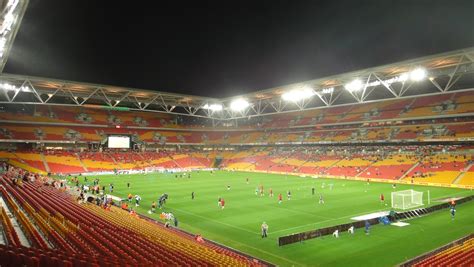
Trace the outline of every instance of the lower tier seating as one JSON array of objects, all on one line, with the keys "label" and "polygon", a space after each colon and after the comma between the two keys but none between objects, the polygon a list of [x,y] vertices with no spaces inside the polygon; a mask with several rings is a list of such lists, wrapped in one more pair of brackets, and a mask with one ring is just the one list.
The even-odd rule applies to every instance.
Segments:
[{"label": "lower tier seating", "polygon": [[461,244],[455,245],[447,249],[437,253],[413,265],[417,267],[434,266],[474,266],[474,237],[472,237]]},{"label": "lower tier seating", "polygon": [[[24,231],[30,245],[25,247],[19,240],[15,229],[7,224],[9,220],[2,210],[2,225],[7,237],[7,246],[0,246],[0,259],[3,266],[160,266],[261,266],[260,263],[230,250],[205,242],[198,242],[193,237],[148,220],[140,218],[116,207],[112,207],[106,203],[101,206],[76,200],[73,196],[64,191],[64,185],[44,177],[31,175],[24,171],[10,166],[7,171],[0,179],[1,196],[9,205],[10,210],[14,210],[17,220],[22,222]],[[33,221],[37,227],[33,227]]]}]

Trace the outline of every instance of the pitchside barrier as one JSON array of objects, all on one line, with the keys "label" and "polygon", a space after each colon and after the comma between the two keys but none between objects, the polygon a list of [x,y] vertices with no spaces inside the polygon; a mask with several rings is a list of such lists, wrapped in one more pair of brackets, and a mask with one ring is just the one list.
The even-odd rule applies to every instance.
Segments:
[{"label": "pitchside barrier", "polygon": [[[349,223],[313,230],[279,237],[278,242],[279,246],[282,246],[290,244],[304,241],[310,239],[321,237],[327,235],[331,235],[335,230],[339,230],[339,232],[343,232],[348,230],[352,226],[357,229],[358,228],[365,228],[365,221],[357,221],[355,222]],[[450,207],[450,203],[443,203],[436,205],[432,206],[425,209],[424,215],[443,209]],[[397,219],[410,218],[410,211],[403,212],[397,213],[396,212],[395,216],[387,216],[390,221],[396,221]],[[472,196],[465,197],[456,201],[457,205],[470,201],[474,200],[474,195],[470,195]],[[367,221],[371,224],[369,225],[374,225],[379,224],[379,218],[375,218]]]},{"label": "pitchside barrier", "polygon": [[[282,246],[293,243],[300,242],[310,239],[321,237],[327,235],[331,235],[335,230],[339,230],[339,232],[347,231],[353,225],[355,229],[365,227],[365,221],[358,221],[351,223],[343,224],[309,231],[283,236],[278,238],[278,242],[279,246]],[[374,219],[366,220],[371,224],[369,225],[374,225],[379,223],[379,218],[375,218]]]},{"label": "pitchside barrier", "polygon": [[350,180],[365,181],[369,180],[371,182],[378,182],[394,184],[403,184],[420,185],[440,187],[446,187],[466,189],[474,189],[474,185],[445,184],[437,183],[421,182],[417,181],[412,183],[411,180],[396,180],[388,179],[370,178],[366,178],[347,176],[318,175],[314,174],[310,174],[287,172],[266,171],[256,170],[246,170],[227,168],[223,168],[223,170],[232,171],[252,172],[259,173],[266,173],[297,176],[303,177],[322,178],[335,179]]}]

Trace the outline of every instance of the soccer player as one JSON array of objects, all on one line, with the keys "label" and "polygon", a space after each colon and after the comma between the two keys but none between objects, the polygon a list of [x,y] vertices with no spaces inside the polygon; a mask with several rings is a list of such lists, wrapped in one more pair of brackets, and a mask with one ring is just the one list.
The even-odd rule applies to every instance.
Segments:
[{"label": "soccer player", "polygon": [[225,206],[225,201],[222,197],[221,202],[221,209],[223,210]]},{"label": "soccer player", "polygon": [[281,204],[282,202],[282,195],[283,194],[279,193],[278,198],[278,203]]},{"label": "soccer player", "polygon": [[258,186],[255,190],[255,195],[258,196],[259,189]]},{"label": "soccer player", "polygon": [[350,234],[354,234],[354,226],[352,226],[348,229],[348,233]]},{"label": "soccer player", "polygon": [[192,199],[193,201],[195,197],[195,195],[194,190],[191,195]]},{"label": "soccer player", "polygon": [[314,185],[311,190],[312,190],[312,195],[315,195],[315,190]]},{"label": "soccer player", "polygon": [[287,195],[288,200],[291,200],[291,192],[292,191],[288,190]]},{"label": "soccer player", "polygon": [[221,203],[222,199],[220,196],[218,199],[218,207],[221,207]]},{"label": "soccer player", "polygon": [[246,184],[249,184],[249,178],[247,176],[246,180]]},{"label": "soccer player", "polygon": [[332,235],[337,238],[339,237],[339,232],[337,228],[333,233]]},{"label": "soccer player", "polygon": [[269,190],[269,196],[272,197],[273,197],[273,191],[271,187]]},{"label": "soccer player", "polygon": [[264,196],[264,191],[263,184],[260,189],[260,196]]},{"label": "soccer player", "polygon": [[366,219],[365,224],[365,231],[366,235],[369,235],[370,225],[370,224]]},{"label": "soccer player", "polygon": [[396,185],[395,182],[392,186],[393,189],[396,189]]},{"label": "soccer player", "polygon": [[141,199],[142,198],[138,195],[135,195],[135,205],[138,206],[139,206]]},{"label": "soccer player", "polygon": [[153,201],[151,206],[151,210],[154,214],[156,210],[156,203],[157,202]]},{"label": "soccer player", "polygon": [[227,185],[227,190],[230,190],[230,185]]},{"label": "soccer player", "polygon": [[380,196],[380,198],[381,204],[385,203],[383,192]]},{"label": "soccer player", "polygon": [[127,188],[130,189],[130,184],[131,183],[127,182]]},{"label": "soccer player", "polygon": [[454,220],[456,211],[454,206],[451,206],[451,207],[450,211],[452,220]]},{"label": "soccer player", "polygon": [[268,227],[268,226],[264,221],[261,226],[261,230],[262,238],[266,238],[267,237]]},{"label": "soccer player", "polygon": [[324,204],[324,200],[322,194],[320,194],[319,197],[319,204]]},{"label": "soccer player", "polygon": [[128,201],[131,202],[132,202],[132,195],[130,192],[128,195]]}]

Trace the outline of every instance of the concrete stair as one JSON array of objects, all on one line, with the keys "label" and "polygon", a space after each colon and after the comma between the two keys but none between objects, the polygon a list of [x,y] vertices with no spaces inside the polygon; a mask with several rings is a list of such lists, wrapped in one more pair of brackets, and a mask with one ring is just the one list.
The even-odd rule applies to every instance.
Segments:
[{"label": "concrete stair", "polygon": [[40,153],[40,156],[41,158],[46,171],[49,173],[51,172],[49,166],[43,153]]},{"label": "concrete stair", "polygon": [[84,163],[81,159],[78,153],[75,153],[76,156],[79,162],[85,171],[85,172],[89,172],[89,171]]},{"label": "concrete stair", "polygon": [[454,184],[458,184],[465,175],[470,168],[474,165],[474,163],[472,163],[470,164],[460,172],[460,174],[456,177],[452,183]]}]

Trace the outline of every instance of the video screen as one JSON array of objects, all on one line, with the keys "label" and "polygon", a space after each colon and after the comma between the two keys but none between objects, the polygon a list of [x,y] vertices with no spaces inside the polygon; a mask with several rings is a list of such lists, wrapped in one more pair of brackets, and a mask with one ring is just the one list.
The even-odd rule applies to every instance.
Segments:
[{"label": "video screen", "polygon": [[128,136],[108,136],[108,148],[130,148],[130,137]]}]

